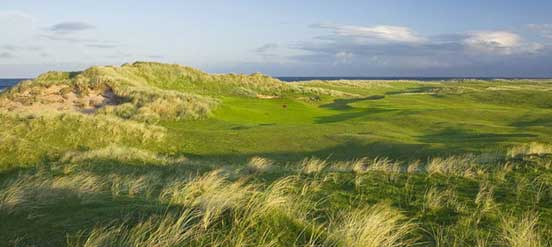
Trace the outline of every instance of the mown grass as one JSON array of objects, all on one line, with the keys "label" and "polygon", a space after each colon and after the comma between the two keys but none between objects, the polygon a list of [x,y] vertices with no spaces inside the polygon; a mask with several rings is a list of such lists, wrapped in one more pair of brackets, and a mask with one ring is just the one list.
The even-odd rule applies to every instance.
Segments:
[{"label": "mown grass", "polygon": [[[18,101],[18,107],[0,104],[0,245],[11,246],[551,246],[552,224],[552,117],[552,82],[543,80],[418,82],[334,81],[287,84],[263,75],[210,75],[191,68],[153,63],[135,63],[118,67],[104,66],[73,73],[51,72],[0,93],[0,103]],[[116,95],[115,102],[89,112],[37,108],[33,100],[53,85],[60,85],[77,95],[108,88]]]}]

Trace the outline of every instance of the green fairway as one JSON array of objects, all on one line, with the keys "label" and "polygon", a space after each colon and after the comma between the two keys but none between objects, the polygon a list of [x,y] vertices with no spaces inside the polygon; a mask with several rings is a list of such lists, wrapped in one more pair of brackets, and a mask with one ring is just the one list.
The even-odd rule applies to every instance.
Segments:
[{"label": "green fairway", "polygon": [[[286,96],[281,99],[266,99],[223,97],[221,106],[214,111],[214,116],[207,120],[180,122],[167,122],[162,125],[175,132],[174,146],[182,145],[181,151],[188,155],[211,157],[223,156],[227,158],[259,155],[277,159],[296,159],[312,155],[337,159],[348,159],[357,157],[381,155],[398,158],[421,158],[433,155],[455,154],[469,152],[489,152],[501,150],[511,145],[529,142],[550,142],[552,134],[551,122],[552,108],[532,103],[532,98],[540,98],[540,102],[552,101],[551,84],[544,84],[548,91],[541,90],[497,93],[491,90],[485,97],[486,89],[499,83],[486,82],[472,83],[453,82],[433,83],[402,83],[388,82],[369,90],[365,89],[357,91],[358,96],[344,99],[328,97],[319,102],[306,102],[299,96]],[[424,93],[428,88],[444,90],[433,93]],[[355,89],[341,86],[339,90],[350,91]],[[523,103],[516,104],[511,102],[525,99]],[[458,94],[459,87],[468,92]],[[373,82],[363,82],[369,86]]]}]

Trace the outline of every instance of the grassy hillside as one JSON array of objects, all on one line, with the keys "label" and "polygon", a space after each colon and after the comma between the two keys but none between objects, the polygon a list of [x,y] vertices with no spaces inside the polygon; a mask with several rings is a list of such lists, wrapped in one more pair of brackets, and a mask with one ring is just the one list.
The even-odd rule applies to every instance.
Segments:
[{"label": "grassy hillside", "polygon": [[263,75],[214,75],[178,65],[139,62],[120,66],[93,67],[81,72],[50,72],[0,93],[0,246],[437,246],[549,246],[552,241],[552,81],[542,80],[483,81],[471,80],[436,82],[400,81],[315,81],[288,83]]}]

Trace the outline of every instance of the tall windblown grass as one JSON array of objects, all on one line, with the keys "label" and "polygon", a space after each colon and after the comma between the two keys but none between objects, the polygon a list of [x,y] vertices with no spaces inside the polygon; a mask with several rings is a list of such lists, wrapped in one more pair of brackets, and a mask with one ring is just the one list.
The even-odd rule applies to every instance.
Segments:
[{"label": "tall windblown grass", "polygon": [[229,181],[227,176],[219,170],[189,180],[184,178],[164,182],[159,175],[152,173],[139,177],[116,174],[101,175],[83,171],[71,171],[64,175],[53,176],[40,173],[33,175],[22,175],[4,184],[0,190],[0,214],[9,214],[34,211],[52,207],[67,202],[78,205],[100,202],[105,203],[120,197],[139,197],[154,200],[157,193],[160,203],[166,202],[173,206],[168,208],[183,208],[180,212],[169,211],[165,214],[157,216],[149,216],[135,224],[135,220],[129,218],[127,222],[99,226],[88,232],[82,232],[69,238],[69,245],[74,246],[179,246],[185,245],[232,246],[280,246],[297,241],[298,245],[314,245],[323,241],[322,227],[308,216],[314,205],[305,196],[301,196],[295,192],[297,185],[292,178],[286,178],[276,181],[268,187],[245,183],[245,181]]},{"label": "tall windblown grass", "polygon": [[136,224],[125,223],[117,225],[96,227],[90,233],[74,236],[69,239],[70,246],[102,246],[106,245],[125,246],[180,246],[184,245],[231,246],[324,246],[407,246],[415,241],[410,235],[414,229],[415,225],[406,220],[397,210],[383,204],[356,210],[346,214],[330,228],[315,222],[314,218],[309,218],[309,211],[314,209],[314,204],[292,192],[296,185],[293,178],[280,179],[265,189],[239,182],[231,182],[218,170],[197,178],[178,184],[171,184],[161,195],[161,199],[185,207],[183,211],[176,213],[169,213],[148,218]]},{"label": "tall windblown grass", "polygon": [[[335,162],[312,157],[295,163],[286,163],[286,169],[267,172],[278,167],[278,163],[264,158],[254,157],[244,164],[216,168],[193,166],[194,160],[181,160],[143,149],[118,145],[109,146],[94,149],[77,149],[66,153],[48,166],[24,170],[0,182],[0,218],[28,217],[43,222],[51,220],[57,225],[67,209],[77,216],[91,211],[97,222],[92,224],[69,219],[67,245],[72,246],[411,246],[427,244],[437,246],[546,246],[549,219],[546,207],[549,179],[544,167],[537,165],[538,161],[511,159],[511,170],[501,183],[495,183],[495,176],[464,177],[464,173],[446,170],[449,163],[440,162],[434,173],[424,173],[421,167],[410,173],[400,167],[400,162],[382,158]],[[395,180],[386,180],[384,175],[389,173],[398,174]],[[476,169],[478,164],[469,159],[466,166]],[[516,169],[532,167],[526,174]],[[491,173],[505,169],[498,164]],[[503,210],[512,211],[512,215],[503,216]],[[520,194],[520,201],[510,197],[515,194]],[[522,214],[527,209],[537,213]],[[451,162],[460,162],[456,156]],[[417,162],[416,167],[424,166]]]},{"label": "tall windblown grass", "polygon": [[384,247],[409,246],[412,242],[408,235],[414,230],[415,225],[405,220],[405,217],[395,210],[384,204],[381,204],[363,209],[355,210],[345,215],[341,223],[337,225],[333,236],[340,240],[343,246]]},{"label": "tall windblown grass", "polygon": [[233,183],[229,183],[226,176],[222,174],[222,170],[216,170],[205,175],[196,177],[189,181],[184,180],[176,182],[164,190],[161,196],[163,200],[165,200],[171,204],[190,205],[201,207],[205,210],[213,210],[211,209],[223,210],[238,205],[247,199],[248,195],[254,192],[255,188],[249,185],[244,185],[242,181]]},{"label": "tall windblown grass", "polygon": [[454,206],[456,202],[457,197],[454,191],[450,189],[441,190],[435,187],[431,187],[427,189],[423,197],[424,199],[424,205],[423,203],[424,210],[439,210],[446,207]]},{"label": "tall windblown grass", "polygon": [[487,183],[482,183],[484,184],[481,184],[478,192],[476,196],[474,201],[477,206],[478,207],[480,212],[484,212],[482,213],[488,212],[496,208],[496,204],[494,200],[494,190],[492,186]]},{"label": "tall windblown grass", "polygon": [[124,144],[130,146],[144,146],[155,145],[163,141],[167,131],[162,127],[131,121],[125,121],[111,116],[89,116],[80,114],[62,113],[55,113],[39,115],[34,115],[6,112],[0,111],[0,121],[2,121],[2,127],[0,131],[0,169],[16,166],[23,166],[40,163],[45,159],[53,159],[60,155],[67,150],[102,147],[112,144]]},{"label": "tall windblown grass", "polygon": [[213,108],[218,104],[218,101],[207,97],[175,91],[165,90],[153,88],[134,88],[130,87],[119,90],[113,90],[121,97],[126,98],[128,103],[104,107],[97,113],[102,114],[114,115],[126,119],[148,122],[156,122],[160,120],[176,120],[203,119],[209,117]]},{"label": "tall windblown grass", "polygon": [[6,183],[0,191],[0,210],[8,213],[12,213],[16,211],[27,211],[50,206],[68,199],[73,198],[80,200],[87,201],[93,200],[98,195],[97,193],[103,191],[108,187],[106,182],[101,178],[92,174],[83,173],[70,176],[50,177],[38,175],[31,176],[25,175]]},{"label": "tall windblown grass", "polygon": [[[68,240],[67,246],[72,247],[80,246],[85,247],[124,246],[148,247],[149,246],[183,246],[192,244],[194,239],[199,234],[210,234],[199,228],[196,222],[201,215],[197,210],[185,209],[178,213],[167,213],[161,216],[153,216],[135,225],[130,226],[127,224],[123,224],[105,227],[97,227],[91,230],[87,237],[83,237],[84,233],[75,236],[71,236]],[[194,243],[199,245],[199,242]]]},{"label": "tall windblown grass", "polygon": [[303,173],[308,174],[314,174],[319,173],[326,169],[328,167],[328,163],[326,160],[322,160],[317,158],[312,157],[310,158],[306,158],[302,160],[299,164],[299,167],[301,167]]},{"label": "tall windblown grass", "polygon": [[473,176],[476,172],[473,167],[477,167],[477,163],[476,156],[472,155],[463,155],[461,156],[451,156],[443,158],[439,157],[434,158],[430,159],[426,167],[426,171],[430,174],[438,174],[448,176],[456,176],[469,177]]},{"label": "tall windblown grass", "polygon": [[539,216],[534,213],[527,213],[520,217],[507,216],[503,218],[501,226],[502,231],[501,236],[502,243],[507,246],[516,247],[536,247],[545,246],[538,232]]},{"label": "tall windblown grass", "polygon": [[350,172],[357,174],[361,174],[373,171],[378,171],[388,173],[400,173],[402,170],[401,163],[387,158],[378,157],[371,159],[367,157],[360,158],[354,159],[350,161],[343,161],[332,163],[334,164],[329,165],[329,169],[333,171]]},{"label": "tall windblown grass", "polygon": [[521,155],[537,155],[548,154],[552,154],[552,144],[549,144],[533,142],[532,143],[514,146],[508,151],[508,153],[511,157],[515,157]]},{"label": "tall windblown grass", "polygon": [[138,164],[166,165],[171,164],[178,164],[186,162],[188,160],[183,157],[177,158],[173,158],[159,155],[150,151],[136,148],[110,144],[107,147],[85,151],[70,151],[65,153],[61,159],[62,162],[77,163],[81,163],[89,161],[92,162],[96,162],[99,160],[113,160],[119,162]]},{"label": "tall windblown grass", "polygon": [[274,162],[268,159],[261,157],[255,156],[257,157],[252,157],[249,161],[246,166],[247,166],[246,169],[248,173],[253,173],[258,174],[268,172],[275,169],[274,164]]},{"label": "tall windblown grass", "polygon": [[[79,73],[50,72],[40,76],[33,80],[19,84],[0,95],[0,101],[20,102],[20,110],[26,110],[25,105],[29,105],[42,102],[34,102],[35,95],[43,95],[48,92],[57,98],[64,98],[68,92],[75,93],[77,100],[86,96],[92,91],[108,92],[113,95],[102,93],[111,103],[103,106],[93,111],[103,114],[108,114],[127,119],[149,122],[155,122],[161,120],[174,120],[199,119],[208,117],[218,101],[212,98],[191,93],[172,90],[157,86],[169,83],[168,78],[162,76],[155,78],[161,81],[149,82],[147,78],[147,73],[137,74],[130,73],[126,70],[135,70],[127,66],[119,68],[109,67],[93,67]],[[46,89],[55,85],[68,89],[57,92],[50,92]],[[170,73],[166,70],[163,70],[164,66],[170,68],[170,65],[158,65],[158,72],[150,71],[157,74]],[[30,108],[26,111],[39,112],[49,107]],[[75,102],[64,102],[71,105]],[[141,66],[135,69],[141,70]],[[89,103],[83,102],[84,106]]]}]

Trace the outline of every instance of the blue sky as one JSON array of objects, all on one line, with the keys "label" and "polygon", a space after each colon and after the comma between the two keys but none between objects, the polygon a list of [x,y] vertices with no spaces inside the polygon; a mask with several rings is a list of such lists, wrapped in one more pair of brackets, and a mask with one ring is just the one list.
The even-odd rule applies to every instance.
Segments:
[{"label": "blue sky", "polygon": [[2,2],[0,9],[0,77],[32,77],[49,70],[80,70],[92,65],[120,64],[140,60],[178,63],[217,73],[246,73],[259,72],[276,76],[453,76],[552,77],[552,1],[544,0],[427,1],[422,0],[384,1],[178,1],[111,1],[19,0]]}]

